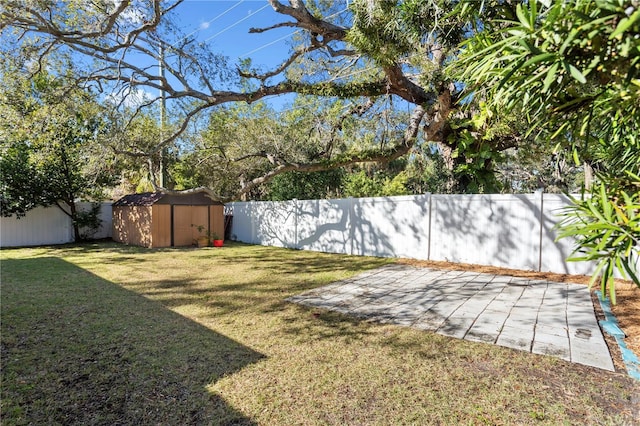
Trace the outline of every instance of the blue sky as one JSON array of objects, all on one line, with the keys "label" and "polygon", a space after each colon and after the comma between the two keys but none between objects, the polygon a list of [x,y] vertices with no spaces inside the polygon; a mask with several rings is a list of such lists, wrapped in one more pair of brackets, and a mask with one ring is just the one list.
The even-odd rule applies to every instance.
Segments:
[{"label": "blue sky", "polygon": [[200,41],[207,41],[215,51],[230,57],[233,61],[250,57],[254,59],[254,65],[277,66],[286,58],[289,49],[290,35],[294,33],[295,29],[288,28],[276,29],[260,34],[249,34],[249,28],[254,27],[264,28],[288,20],[286,16],[276,13],[266,0],[242,0],[238,1],[214,0],[187,0],[176,9],[177,21],[183,24],[183,33],[192,34]]},{"label": "blue sky", "polygon": [[[267,28],[282,22],[293,22],[293,18],[275,12],[267,0],[185,0],[171,12],[171,20],[180,27],[183,36],[195,38],[198,42],[206,42],[214,53],[222,54],[230,59],[230,67],[234,67],[240,60],[251,58],[253,67],[263,71],[272,71],[289,58],[294,34],[300,31],[290,27],[278,28],[261,33],[249,34],[249,28]],[[278,110],[289,108],[296,95],[281,95],[283,96],[263,98],[266,103]],[[347,0],[339,0],[334,3],[339,14],[346,12]],[[268,80],[268,85],[278,82],[278,76]],[[218,87],[222,89],[238,89],[229,87]],[[153,64],[146,58],[149,67]],[[152,98],[156,94],[148,93]],[[286,0],[282,4],[289,4]]]}]

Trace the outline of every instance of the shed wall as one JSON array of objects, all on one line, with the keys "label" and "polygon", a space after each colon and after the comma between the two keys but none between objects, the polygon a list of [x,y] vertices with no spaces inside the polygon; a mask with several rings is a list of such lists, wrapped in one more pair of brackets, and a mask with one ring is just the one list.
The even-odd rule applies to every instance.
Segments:
[{"label": "shed wall", "polygon": [[112,238],[116,241],[131,245],[135,245],[147,247],[151,246],[152,206],[133,206],[129,207],[119,206],[113,208],[113,234]]},{"label": "shed wall", "polygon": [[224,227],[224,205],[210,205],[209,208],[209,216],[210,220],[209,225],[211,232],[216,234],[220,239],[224,239],[225,230]]},{"label": "shed wall", "polygon": [[206,235],[206,229],[208,221],[208,207],[206,206],[173,205],[173,242],[174,246],[187,246],[192,245],[194,241],[200,235],[196,226],[201,226],[205,227],[201,235]]},{"label": "shed wall", "polygon": [[150,247],[156,248],[161,247],[171,247],[171,205],[152,205],[152,218],[150,231],[151,235]]}]

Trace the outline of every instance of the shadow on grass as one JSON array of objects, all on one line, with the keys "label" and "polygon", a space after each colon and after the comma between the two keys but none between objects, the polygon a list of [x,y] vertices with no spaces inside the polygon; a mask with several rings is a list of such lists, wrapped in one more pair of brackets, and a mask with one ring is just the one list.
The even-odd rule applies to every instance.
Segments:
[{"label": "shadow on grass", "polygon": [[1,314],[2,396],[3,424],[254,424],[222,399],[206,388],[217,380],[265,357],[241,344],[170,311],[162,305],[105,280],[58,258],[47,257],[34,259],[2,260],[2,310]]},{"label": "shadow on grass", "polygon": [[[138,293],[162,302],[167,308],[174,309],[189,305],[198,305],[209,311],[212,317],[245,309],[254,312],[266,313],[280,311],[286,303],[285,298],[327,284],[345,274],[361,272],[391,262],[387,259],[339,255],[227,242],[223,248],[192,249],[188,248],[151,249],[111,243],[100,243],[69,246],[51,253],[56,256],[65,255],[81,259],[95,257],[103,265],[113,265],[110,269],[118,272],[114,276],[126,286]],[[164,269],[164,261],[169,256],[172,260],[171,272]]]}]

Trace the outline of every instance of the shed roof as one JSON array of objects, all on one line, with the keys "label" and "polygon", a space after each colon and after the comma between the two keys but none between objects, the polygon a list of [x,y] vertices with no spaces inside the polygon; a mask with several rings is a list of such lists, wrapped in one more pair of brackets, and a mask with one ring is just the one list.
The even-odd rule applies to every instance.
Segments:
[{"label": "shed roof", "polygon": [[114,207],[125,206],[150,206],[154,204],[187,205],[221,205],[223,204],[208,197],[204,191],[195,193],[173,195],[160,192],[150,192],[135,194],[129,194],[122,197],[113,204]]}]

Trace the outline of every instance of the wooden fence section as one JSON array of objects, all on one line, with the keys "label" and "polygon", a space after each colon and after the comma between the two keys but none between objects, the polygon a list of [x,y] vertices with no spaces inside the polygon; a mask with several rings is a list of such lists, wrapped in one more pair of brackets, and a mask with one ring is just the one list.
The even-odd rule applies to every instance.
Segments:
[{"label": "wooden fence section", "polygon": [[425,195],[375,198],[325,200],[296,200],[284,202],[239,202],[228,204],[233,213],[232,239],[249,243],[346,254],[450,261],[537,271],[577,274],[589,274],[593,269],[593,264],[582,262],[565,262],[572,250],[572,241],[566,240],[555,241],[559,210],[570,203],[569,197],[561,195],[536,193],[524,195]]}]

